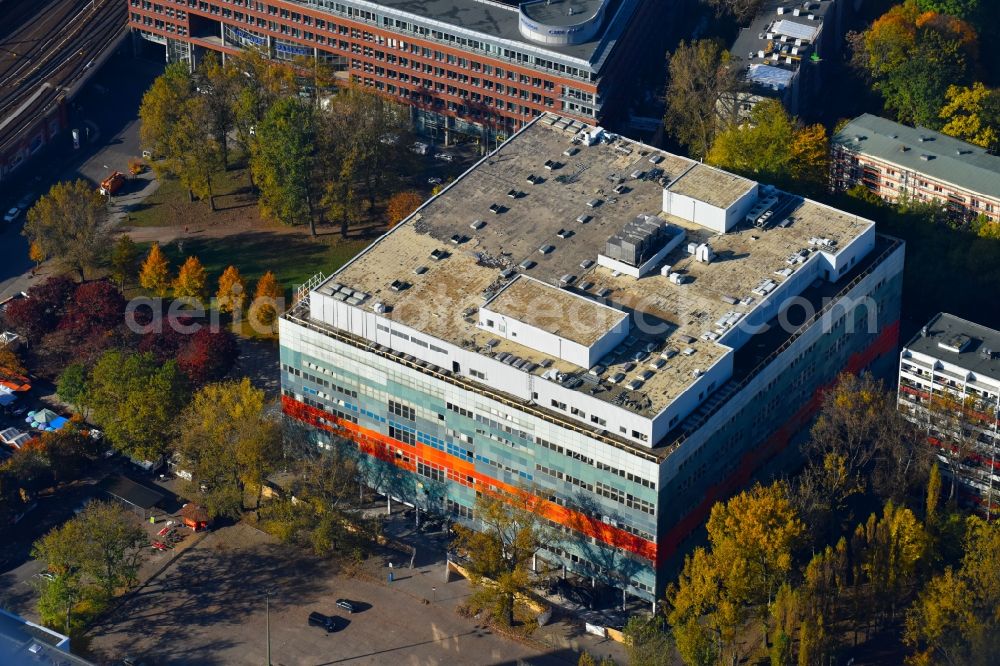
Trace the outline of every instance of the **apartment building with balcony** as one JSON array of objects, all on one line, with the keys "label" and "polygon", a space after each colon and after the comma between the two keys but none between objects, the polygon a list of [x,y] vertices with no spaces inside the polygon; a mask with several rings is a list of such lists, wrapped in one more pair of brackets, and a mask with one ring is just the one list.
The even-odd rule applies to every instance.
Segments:
[{"label": "apartment building with balcony", "polygon": [[479,492],[532,492],[561,538],[546,546],[543,559],[650,600],[657,599],[714,502],[744,487],[754,476],[785,468],[797,458],[793,441],[818,408],[820,392],[844,370],[892,372],[896,364],[903,244],[878,234],[867,220],[558,115],[545,114],[524,128],[334,274],[314,278],[279,323],[282,396],[284,413],[308,425],[320,445],[345,436],[367,454],[369,484],[398,499],[475,524],[474,503]]},{"label": "apartment building with balcony", "polygon": [[944,474],[956,480],[957,498],[961,503],[987,515],[996,515],[1000,508],[1000,356],[1000,332],[946,313],[937,314],[902,350],[899,367],[898,404],[903,414],[927,433],[928,441],[935,447]]},{"label": "apartment building with balcony", "polygon": [[886,201],[895,202],[908,198],[918,201],[939,203],[957,217],[969,220],[981,215],[993,222],[1000,221],[1000,156],[990,154],[983,148],[925,128],[912,127],[869,114],[865,114],[852,120],[832,137],[831,184],[835,190],[845,190],[860,183]]},{"label": "apartment building with balcony", "polygon": [[592,122],[601,122],[622,110],[635,83],[637,62],[663,50],[657,47],[669,32],[668,18],[677,7],[654,0],[529,0],[521,3],[478,0],[129,0],[129,23],[136,36],[165,45],[167,60],[185,60],[195,64],[208,50],[230,55],[246,47],[258,48],[275,59],[318,58],[330,64],[342,79],[385,93],[412,107],[417,127],[445,139],[452,134],[503,139],[546,110]]}]

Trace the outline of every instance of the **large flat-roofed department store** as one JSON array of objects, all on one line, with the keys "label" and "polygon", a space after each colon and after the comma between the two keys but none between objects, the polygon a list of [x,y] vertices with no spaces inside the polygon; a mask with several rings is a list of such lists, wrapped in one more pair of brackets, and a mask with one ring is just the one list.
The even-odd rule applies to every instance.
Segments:
[{"label": "large flat-roofed department store", "polygon": [[[544,552],[546,560],[584,574],[601,576],[646,599],[662,593],[672,556],[704,519],[713,501],[740,487],[766,465],[783,465],[794,448],[785,446],[818,406],[817,391],[844,369],[857,371],[887,359],[881,371],[894,371],[903,260],[902,243],[876,234],[872,222],[557,115],[546,114],[530,124],[333,275],[317,277],[280,322],[283,406],[286,413],[314,426],[317,437],[345,433],[382,466],[414,473],[389,488],[383,476],[371,483],[427,510],[471,517],[478,489],[536,487],[546,515],[563,535]],[[797,295],[799,314],[814,307],[811,319],[778,325],[781,307]]]},{"label": "large flat-roofed department store", "polygon": [[130,0],[130,25],[135,35],[165,45],[167,59],[198,63],[207,49],[229,55],[249,46],[260,49],[280,60],[314,56],[331,64],[341,78],[390,94],[413,107],[416,126],[436,134],[457,133],[490,139],[506,136],[546,110],[583,119],[601,120],[622,105],[635,78],[636,59],[659,51],[652,46],[667,34],[663,19],[669,4],[651,0],[531,0],[523,3],[486,0],[316,0],[308,3],[285,0]]}]

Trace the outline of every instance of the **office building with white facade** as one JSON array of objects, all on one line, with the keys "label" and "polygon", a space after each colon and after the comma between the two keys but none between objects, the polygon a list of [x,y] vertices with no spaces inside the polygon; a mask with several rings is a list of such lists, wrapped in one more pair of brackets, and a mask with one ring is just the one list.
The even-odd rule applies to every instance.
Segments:
[{"label": "office building with white facade", "polygon": [[546,114],[531,123],[331,276],[317,276],[280,322],[283,409],[323,439],[345,435],[381,466],[403,471],[402,481],[371,476],[372,485],[424,509],[471,520],[478,491],[532,492],[562,537],[542,554],[546,560],[652,600],[662,594],[669,572],[714,503],[747,484],[753,476],[784,467],[796,457],[791,443],[819,406],[819,392],[843,370],[892,369],[896,362],[903,244],[875,233],[873,222],[561,116]]}]

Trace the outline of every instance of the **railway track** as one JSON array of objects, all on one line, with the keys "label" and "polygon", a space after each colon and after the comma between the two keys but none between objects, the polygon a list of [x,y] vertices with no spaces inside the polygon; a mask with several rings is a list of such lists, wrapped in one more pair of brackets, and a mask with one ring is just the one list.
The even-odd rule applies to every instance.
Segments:
[{"label": "railway track", "polygon": [[[18,139],[19,135],[61,99],[69,88],[87,71],[97,57],[126,30],[127,6],[123,0],[63,0],[45,4],[45,12],[38,13],[0,42],[0,151]],[[14,0],[14,9],[21,7],[22,15],[26,10]]]}]

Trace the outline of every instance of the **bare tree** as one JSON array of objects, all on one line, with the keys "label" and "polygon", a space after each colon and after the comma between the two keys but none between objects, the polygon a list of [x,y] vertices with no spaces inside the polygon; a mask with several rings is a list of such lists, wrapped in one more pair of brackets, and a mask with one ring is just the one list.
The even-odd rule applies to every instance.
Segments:
[{"label": "bare tree", "polygon": [[703,39],[688,44],[682,41],[669,59],[669,82],[667,87],[665,124],[668,131],[696,157],[703,157],[711,146],[717,133],[737,118],[737,102],[740,77],[728,53],[715,40]]},{"label": "bare tree", "polygon": [[764,0],[706,0],[708,5],[714,8],[718,16],[727,15],[731,15],[739,25],[747,25],[757,14]]}]

